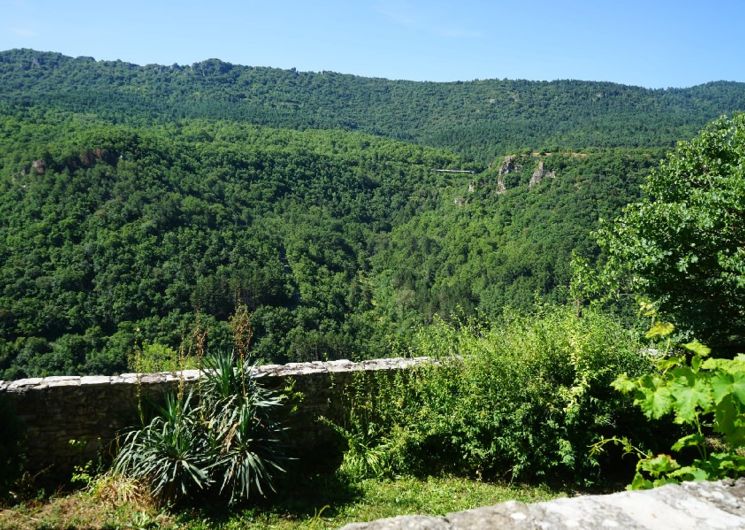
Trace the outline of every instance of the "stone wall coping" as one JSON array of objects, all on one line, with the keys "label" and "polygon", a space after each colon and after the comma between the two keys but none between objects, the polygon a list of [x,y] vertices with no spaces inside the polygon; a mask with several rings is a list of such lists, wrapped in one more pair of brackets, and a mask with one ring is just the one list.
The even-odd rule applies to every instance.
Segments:
[{"label": "stone wall coping", "polygon": [[[107,376],[94,375],[90,376],[51,376],[40,378],[30,378],[11,381],[0,381],[0,392],[19,393],[36,390],[69,386],[124,385],[138,384],[145,385],[157,385],[165,383],[175,383],[179,381],[194,382],[202,377],[203,371],[193,369],[180,371],[151,373],[124,373],[119,375]],[[345,359],[330,361],[318,361],[299,363],[275,364],[266,364],[255,367],[255,377],[281,377],[316,374],[390,370],[412,367],[432,361],[426,357],[414,357],[412,358],[385,358],[353,362]]]}]

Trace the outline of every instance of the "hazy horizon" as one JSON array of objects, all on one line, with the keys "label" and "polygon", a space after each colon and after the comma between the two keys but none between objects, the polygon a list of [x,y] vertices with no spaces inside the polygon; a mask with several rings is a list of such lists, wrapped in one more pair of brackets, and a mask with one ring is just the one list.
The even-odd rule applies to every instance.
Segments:
[{"label": "hazy horizon", "polygon": [[350,3],[339,0],[322,0],[312,5],[296,1],[272,2],[218,0],[207,4],[188,0],[175,5],[134,0],[126,7],[82,0],[54,4],[39,0],[0,0],[4,15],[0,28],[0,49],[28,48],[137,64],[188,65],[213,57],[234,64],[316,72],[325,71],[396,80],[447,82],[493,79],[516,79],[536,81],[571,80],[601,81],[648,88],[683,88],[720,80],[745,82],[745,63],[741,60],[745,42],[735,23],[745,17],[745,4],[732,0],[710,3],[661,1],[647,4],[638,0],[609,4],[578,0],[558,4],[544,0],[491,2],[472,0],[453,5],[444,1],[400,0],[366,0]]},{"label": "hazy horizon", "polygon": [[173,63],[169,64],[159,63],[139,63],[116,58],[101,58],[88,55],[73,56],[54,50],[39,50],[31,48],[13,48],[0,51],[0,53],[9,52],[15,50],[28,50],[38,53],[57,53],[73,59],[84,57],[93,59],[98,62],[115,62],[119,61],[141,67],[154,66],[169,67],[175,65],[182,67],[190,67],[196,64],[212,60],[216,60],[239,67],[276,69],[281,70],[295,70],[302,73],[312,73],[316,74],[329,73],[365,78],[378,79],[389,81],[395,81],[419,83],[431,83],[444,84],[465,83],[485,81],[523,81],[543,83],[551,83],[569,81],[574,81],[590,83],[607,83],[651,90],[681,90],[714,83],[728,83],[745,84],[745,81],[740,81],[728,79],[713,79],[692,85],[671,87],[654,87],[624,83],[602,79],[588,79],[566,78],[544,79],[509,78],[487,78],[457,79],[446,81],[420,79],[393,78],[363,75],[340,71],[330,70],[303,70],[296,68],[283,68],[271,65],[243,64],[224,60],[219,57],[209,57],[193,61],[189,63]]}]

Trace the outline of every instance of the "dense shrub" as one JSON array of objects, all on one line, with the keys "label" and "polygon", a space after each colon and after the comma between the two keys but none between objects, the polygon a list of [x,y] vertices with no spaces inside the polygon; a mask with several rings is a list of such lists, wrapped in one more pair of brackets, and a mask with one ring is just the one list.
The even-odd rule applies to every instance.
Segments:
[{"label": "dense shrub", "polygon": [[710,124],[693,140],[681,143],[646,179],[641,200],[626,206],[621,216],[597,232],[598,242],[608,256],[597,288],[602,292],[610,287],[611,295],[641,295],[658,303],[660,313],[677,325],[681,330],[689,332],[717,348],[726,347],[738,352],[745,343],[745,252],[742,227],[745,222],[745,114],[739,114],[730,119],[722,118]]},{"label": "dense shrub", "polygon": [[601,472],[599,458],[590,452],[591,444],[620,432],[643,438],[646,423],[630,401],[612,390],[610,384],[621,372],[638,375],[650,370],[650,361],[641,353],[638,341],[609,317],[591,310],[580,316],[568,308],[545,308],[537,314],[504,318],[487,326],[473,324],[456,327],[439,321],[421,331],[411,346],[410,354],[431,356],[436,362],[371,389],[368,381],[351,394],[352,416],[342,428],[351,444],[345,459],[345,469],[359,473],[401,472],[428,473],[441,470],[470,473],[488,478],[557,479],[587,485],[597,479]]}]

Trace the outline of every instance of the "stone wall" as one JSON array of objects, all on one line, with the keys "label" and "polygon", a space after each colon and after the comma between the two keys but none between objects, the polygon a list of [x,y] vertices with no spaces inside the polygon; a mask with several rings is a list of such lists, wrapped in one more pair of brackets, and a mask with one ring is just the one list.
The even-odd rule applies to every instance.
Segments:
[{"label": "stone wall", "polygon": [[[187,386],[194,385],[201,375],[196,369],[181,372],[150,374],[124,374],[116,376],[66,376],[26,379],[9,382],[0,381],[0,396],[9,399],[26,428],[27,469],[51,477],[68,476],[73,467],[98,458],[109,459],[116,451],[117,434],[139,424],[138,402],[146,409],[161,404],[167,391],[176,391],[181,381]],[[297,411],[288,417],[288,452],[301,456],[312,454],[314,462],[324,462],[339,456],[341,445],[338,436],[317,418],[322,416],[338,421],[345,417],[348,405],[346,393],[352,383],[378,384],[398,371],[427,361],[422,358],[409,359],[383,359],[354,363],[347,360],[260,366],[256,370],[256,377],[261,378],[267,387],[284,388],[290,385],[302,395]]]}]

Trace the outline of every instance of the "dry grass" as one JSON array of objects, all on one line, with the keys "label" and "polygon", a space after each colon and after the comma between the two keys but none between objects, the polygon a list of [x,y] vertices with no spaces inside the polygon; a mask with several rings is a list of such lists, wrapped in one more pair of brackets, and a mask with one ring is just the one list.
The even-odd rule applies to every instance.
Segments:
[{"label": "dry grass", "polygon": [[87,489],[69,494],[55,495],[43,501],[28,501],[9,509],[0,510],[0,529],[36,530],[41,529],[164,528],[176,528],[173,518],[161,509],[144,486],[130,479],[112,474],[105,474],[92,483]]}]

